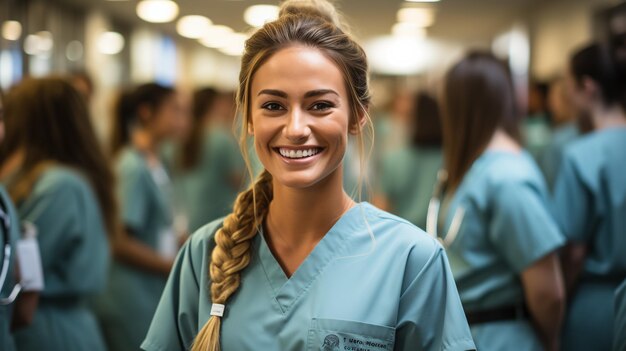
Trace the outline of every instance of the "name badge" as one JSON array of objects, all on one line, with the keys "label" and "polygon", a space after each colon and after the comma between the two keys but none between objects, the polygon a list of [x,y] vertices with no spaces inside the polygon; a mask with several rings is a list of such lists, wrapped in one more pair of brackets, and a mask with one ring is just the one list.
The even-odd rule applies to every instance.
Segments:
[{"label": "name badge", "polygon": [[176,236],[174,231],[171,227],[160,231],[159,236],[158,245],[157,249],[161,256],[168,259],[173,259],[176,257],[178,250],[178,245]]},{"label": "name badge", "polygon": [[36,236],[37,236],[37,229],[31,222],[22,222],[23,231],[21,239],[17,241],[17,257],[19,265],[20,280],[20,284],[22,287],[22,291],[42,291],[44,287],[44,277],[39,246]]}]

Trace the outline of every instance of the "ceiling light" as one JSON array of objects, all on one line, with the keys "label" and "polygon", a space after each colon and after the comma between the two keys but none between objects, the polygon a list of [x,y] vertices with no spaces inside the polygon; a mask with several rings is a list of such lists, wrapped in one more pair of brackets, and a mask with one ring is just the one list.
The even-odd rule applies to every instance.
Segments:
[{"label": "ceiling light", "polygon": [[426,27],[431,26],[434,22],[434,11],[429,8],[406,7],[398,10],[397,15],[397,22],[409,22],[414,23],[422,27]]},{"label": "ceiling light", "polygon": [[212,23],[207,17],[195,15],[188,15],[190,16],[185,16],[179,19],[177,23],[177,31],[180,35],[184,37],[193,39],[197,39],[201,38],[212,24]]},{"label": "ceiling light", "polygon": [[2,27],[2,36],[7,40],[13,41],[19,39],[22,33],[22,27],[20,23],[21,22],[9,20],[11,21],[5,21]]},{"label": "ceiling light", "polygon": [[400,22],[393,25],[392,30],[392,34],[395,36],[402,36],[422,38],[426,37],[426,30],[422,27],[415,23],[411,22]]},{"label": "ceiling light", "polygon": [[208,28],[203,36],[199,40],[200,43],[205,46],[211,48],[219,48],[227,46],[229,43],[229,38],[234,32],[232,28],[226,26],[220,25],[213,25]]},{"label": "ceiling light", "polygon": [[279,9],[276,5],[254,5],[247,8],[244,13],[244,18],[245,22],[252,26],[257,27],[263,26],[266,23],[278,19]]},{"label": "ceiling light", "polygon": [[136,11],[138,16],[145,21],[155,23],[165,23],[173,21],[178,15],[179,9],[177,4],[170,0],[143,0],[137,4]]},{"label": "ceiling light", "polygon": [[441,0],[406,0],[404,1],[415,3],[431,3],[438,2]]},{"label": "ceiling light", "polygon": [[98,50],[103,54],[110,55],[114,55],[120,53],[124,47],[125,42],[124,38],[120,33],[114,32],[103,32],[99,37],[97,43]]}]

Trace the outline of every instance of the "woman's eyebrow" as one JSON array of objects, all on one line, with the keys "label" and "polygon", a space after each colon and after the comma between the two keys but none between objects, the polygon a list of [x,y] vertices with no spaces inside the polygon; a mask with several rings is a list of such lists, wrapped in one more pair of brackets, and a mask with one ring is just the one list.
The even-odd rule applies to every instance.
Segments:
[{"label": "woman's eyebrow", "polygon": [[283,98],[287,98],[288,97],[287,93],[286,93],[283,91],[272,89],[265,89],[263,90],[262,90],[256,95],[259,96],[263,94],[264,94],[276,96]]},{"label": "woman's eyebrow", "polygon": [[331,89],[318,89],[316,90],[308,91],[308,92],[304,94],[304,98],[308,98],[322,95],[329,94],[333,94],[339,96],[339,94],[335,91]]}]

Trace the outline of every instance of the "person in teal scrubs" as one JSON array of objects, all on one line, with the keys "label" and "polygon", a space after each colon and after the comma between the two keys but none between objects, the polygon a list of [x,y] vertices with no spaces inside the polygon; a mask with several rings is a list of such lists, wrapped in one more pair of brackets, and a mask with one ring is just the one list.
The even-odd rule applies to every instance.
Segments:
[{"label": "person in teal scrubs", "polygon": [[0,176],[17,208],[20,219],[32,223],[36,228],[44,279],[44,287],[40,294],[32,324],[15,331],[14,337],[17,350],[107,350],[90,303],[93,297],[104,289],[110,255],[108,242],[113,237],[117,222],[113,192],[113,176],[104,153],[97,143],[84,100],[68,82],[57,78],[25,79],[8,94],[6,102],[6,137],[0,148]]},{"label": "person in teal scrubs", "polygon": [[188,218],[189,230],[193,232],[211,221],[230,213],[237,194],[242,187],[245,168],[239,148],[230,128],[225,125],[232,119],[221,115],[233,113],[231,109],[225,108],[234,103],[230,94],[223,94],[211,88],[198,90],[194,93],[192,110],[194,122],[189,135],[176,152],[173,168],[174,172],[174,183],[177,192],[176,196]]},{"label": "person in teal scrubs", "polygon": [[595,130],[566,146],[555,184],[553,203],[554,216],[569,244],[563,252],[564,274],[568,289],[569,301],[563,332],[563,347],[567,350],[610,350],[613,337],[613,297],[616,289],[626,275],[626,195],[624,176],[626,169],[626,118],[622,99],[624,91],[620,86],[624,81],[619,75],[619,68],[612,63],[610,49],[600,44],[592,44],[575,53],[570,61],[570,75],[569,79],[578,109],[591,115]]},{"label": "person in teal scrubs", "polygon": [[[15,298],[14,294],[18,292],[16,270],[16,259],[17,241],[20,235],[19,228],[19,220],[15,209],[11,200],[4,187],[0,183],[0,233],[1,237],[0,268],[0,349],[8,351],[16,350],[10,330],[12,321],[13,305]],[[0,91],[0,146],[5,136],[4,117],[4,108],[2,91]],[[7,255],[6,249],[10,250]]]},{"label": "person in teal scrubs", "polygon": [[525,152],[520,145],[514,93],[508,69],[490,53],[471,52],[449,70],[445,78],[443,118],[445,171],[441,173],[435,197],[431,201],[428,217],[428,232],[439,237],[443,242],[449,257],[452,270],[476,345],[479,350],[556,350],[564,306],[564,290],[556,251],[563,245],[564,240],[549,212],[549,201],[547,189],[541,173],[529,153]]},{"label": "person in teal scrubs", "polygon": [[180,251],[142,348],[146,350],[302,350],[323,349],[360,350],[470,350],[475,349],[443,248],[425,233],[408,222],[378,209],[367,203],[355,203],[343,188],[343,161],[349,136],[362,137],[362,129],[371,125],[366,111],[369,101],[366,57],[360,46],[341,30],[333,6],[326,2],[288,1],[282,5],[280,18],[264,25],[248,39],[242,63],[239,105],[243,112],[241,145],[246,146],[247,133],[253,137],[256,152],[265,169],[249,189],[239,194],[231,214],[215,221],[195,232]]},{"label": "person in teal scrubs", "polygon": [[162,292],[175,255],[178,249],[178,239],[173,229],[170,181],[158,153],[161,144],[170,138],[177,129],[176,125],[181,117],[181,107],[175,90],[152,82],[140,86],[120,98],[117,108],[116,126],[112,144],[118,178],[118,196],[121,206],[121,218],[124,230],[114,248],[116,258],[112,265],[106,292],[98,302],[98,314],[109,350],[137,350],[147,331]]},{"label": "person in teal scrubs", "polygon": [[539,165],[545,177],[549,189],[552,190],[558,169],[560,165],[565,145],[577,138],[580,134],[579,128],[576,122],[576,113],[572,107],[572,100],[564,78],[555,81],[550,87],[548,95],[548,103],[551,111],[553,128],[551,138],[544,150],[539,161]]},{"label": "person in teal scrubs", "polygon": [[382,173],[379,187],[381,192],[374,203],[381,208],[389,211],[411,222],[420,228],[426,228],[426,218],[429,201],[432,195],[438,172],[442,165],[442,132],[437,101],[427,93],[421,92],[415,96],[414,119],[412,130],[412,145],[402,148],[383,158],[382,163]]},{"label": "person in teal scrubs", "polygon": [[550,115],[547,108],[548,92],[548,87],[546,83],[540,82],[534,82],[530,84],[528,96],[528,111],[529,115],[524,118],[521,125],[521,134],[523,138],[524,146],[537,162],[541,159],[546,148],[549,144],[552,137],[550,125]]}]

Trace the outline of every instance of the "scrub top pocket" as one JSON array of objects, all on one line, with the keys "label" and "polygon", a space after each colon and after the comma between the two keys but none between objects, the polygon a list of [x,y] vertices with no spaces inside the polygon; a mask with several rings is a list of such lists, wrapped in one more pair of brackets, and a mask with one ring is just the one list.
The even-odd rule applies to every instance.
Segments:
[{"label": "scrub top pocket", "polygon": [[352,321],[313,318],[311,324],[308,335],[307,346],[307,351],[337,351],[341,350],[354,351],[390,351],[394,349],[395,328]]}]

